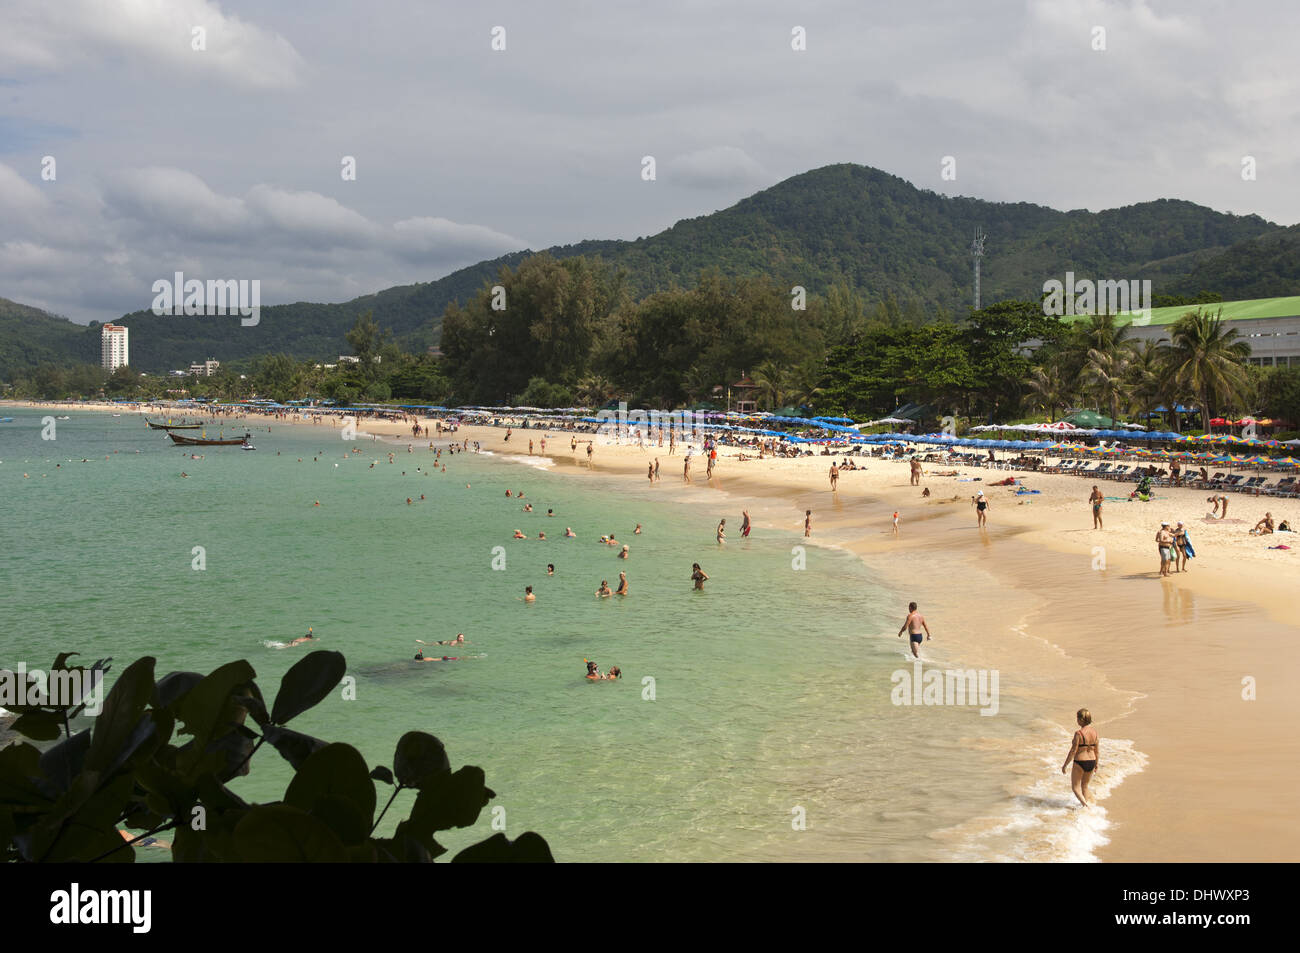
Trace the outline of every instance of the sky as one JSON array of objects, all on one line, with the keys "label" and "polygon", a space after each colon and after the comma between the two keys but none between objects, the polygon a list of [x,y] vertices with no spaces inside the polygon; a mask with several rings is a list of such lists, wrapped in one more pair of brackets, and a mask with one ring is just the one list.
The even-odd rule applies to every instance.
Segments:
[{"label": "sky", "polygon": [[0,0],[0,295],[81,321],[106,321],[151,305],[153,282],[179,272],[202,279],[258,279],[263,304],[344,300],[399,284],[429,281],[488,257],[593,238],[634,239],[719,209],[801,172],[844,161],[874,166],[940,193],[1095,210],[1175,197],[1289,226],[1300,220],[1300,70],[1294,69],[1300,5],[1288,2],[1013,0],[944,2],[632,0],[452,3],[445,0]]}]

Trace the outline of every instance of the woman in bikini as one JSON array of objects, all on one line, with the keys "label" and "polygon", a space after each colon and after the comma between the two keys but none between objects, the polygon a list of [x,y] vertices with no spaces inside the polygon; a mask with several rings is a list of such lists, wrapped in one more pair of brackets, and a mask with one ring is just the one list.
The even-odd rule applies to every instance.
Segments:
[{"label": "woman in bikini", "polygon": [[1087,799],[1089,782],[1100,767],[1100,753],[1099,736],[1095,728],[1091,727],[1092,717],[1088,709],[1082,708],[1076,714],[1076,720],[1079,728],[1073,735],[1071,748],[1062,769],[1062,774],[1073,764],[1071,779],[1072,788],[1076,797],[1084,807],[1090,806]]}]

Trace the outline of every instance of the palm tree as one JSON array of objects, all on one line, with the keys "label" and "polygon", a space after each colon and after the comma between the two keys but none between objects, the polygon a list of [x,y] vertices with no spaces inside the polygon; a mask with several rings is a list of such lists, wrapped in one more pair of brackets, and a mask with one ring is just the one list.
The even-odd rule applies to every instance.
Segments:
[{"label": "palm tree", "polygon": [[1112,421],[1117,422],[1119,406],[1122,401],[1127,399],[1128,390],[1126,380],[1130,360],[1131,348],[1120,347],[1113,350],[1089,349],[1083,371],[1082,379],[1097,399],[1098,407],[1104,406],[1109,409]]},{"label": "palm tree", "polygon": [[692,403],[710,391],[715,382],[712,374],[695,364],[690,367],[683,375],[682,382],[682,387],[686,394],[688,403]]},{"label": "palm tree", "polygon": [[1161,402],[1162,396],[1161,392],[1168,356],[1168,349],[1163,342],[1147,339],[1131,354],[1128,371],[1128,394],[1131,410],[1140,416],[1150,415]]},{"label": "palm tree", "polygon": [[609,397],[614,394],[616,389],[611,381],[601,376],[592,374],[585,376],[577,383],[576,394],[578,401],[586,406],[598,407],[604,404]]},{"label": "palm tree", "polygon": [[769,359],[765,361],[753,372],[752,379],[758,389],[757,394],[766,403],[769,412],[783,405],[793,392],[791,376],[788,370]]},{"label": "palm tree", "polygon": [[1072,391],[1058,362],[1052,361],[1041,366],[1033,368],[1028,385],[1034,406],[1047,411],[1050,422],[1054,422],[1057,409],[1070,403]]},{"label": "palm tree", "polygon": [[1084,353],[1091,349],[1103,352],[1111,352],[1119,349],[1131,341],[1131,324],[1116,325],[1115,314],[1106,313],[1089,315],[1089,321],[1075,324],[1073,330],[1074,343],[1077,350]]},{"label": "palm tree", "polygon": [[800,404],[812,405],[817,398],[823,394],[823,388],[819,386],[826,372],[825,362],[813,359],[805,362],[794,368],[791,374],[792,391],[790,395],[791,399]]},{"label": "palm tree", "polygon": [[1223,327],[1221,310],[1213,315],[1199,310],[1183,315],[1172,327],[1172,373],[1189,394],[1194,394],[1201,410],[1203,427],[1208,428],[1215,407],[1226,405],[1243,405],[1250,388],[1245,362],[1251,354],[1248,342],[1240,340],[1237,330]]}]

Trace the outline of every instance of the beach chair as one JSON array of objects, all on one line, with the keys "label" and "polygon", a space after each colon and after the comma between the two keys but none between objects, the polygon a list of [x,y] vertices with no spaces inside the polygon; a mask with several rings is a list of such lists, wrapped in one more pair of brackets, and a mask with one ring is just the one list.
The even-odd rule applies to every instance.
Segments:
[{"label": "beach chair", "polygon": [[1225,478],[1222,485],[1224,489],[1238,490],[1242,488],[1241,484],[1244,479],[1244,475],[1238,474],[1233,474]]},{"label": "beach chair", "polygon": [[1240,489],[1258,492],[1263,486],[1268,478],[1264,476],[1256,476],[1248,479],[1241,485]]},{"label": "beach chair", "polygon": [[1101,463],[1094,469],[1088,472],[1095,476],[1109,477],[1113,464],[1109,463]]},{"label": "beach chair", "polygon": [[1113,479],[1120,480],[1127,477],[1131,468],[1129,465],[1116,465],[1107,476]]},{"label": "beach chair", "polygon": [[1213,489],[1217,489],[1222,486],[1225,476],[1224,472],[1214,472],[1208,481],[1204,483],[1205,488]]},{"label": "beach chair", "polygon": [[1294,493],[1296,489],[1296,477],[1292,476],[1283,478],[1275,485],[1262,488],[1265,493],[1272,495],[1283,496]]}]

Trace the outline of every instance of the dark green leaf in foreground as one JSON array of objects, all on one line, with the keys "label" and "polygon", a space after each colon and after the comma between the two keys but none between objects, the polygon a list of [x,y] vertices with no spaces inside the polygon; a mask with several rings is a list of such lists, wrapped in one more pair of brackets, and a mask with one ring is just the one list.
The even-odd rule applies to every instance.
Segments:
[{"label": "dark green leaf in foreground", "polygon": [[463,850],[452,859],[452,863],[553,863],[554,859],[547,843],[540,835],[530,831],[522,834],[512,842],[504,834],[498,833],[484,841]]},{"label": "dark green leaf in foreground", "polygon": [[398,741],[394,757],[393,772],[401,786],[420,789],[430,784],[440,776],[450,773],[450,763],[443,743],[428,733],[415,731],[404,734]]},{"label": "dark green leaf in foreground", "polygon": [[320,650],[306,655],[291,667],[284,675],[271,712],[271,721],[278,725],[284,725],[293,718],[322,701],[342,680],[346,672],[346,662],[342,653]]}]

